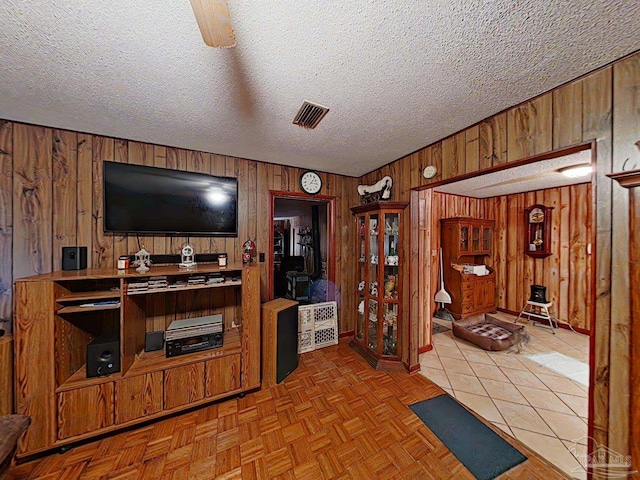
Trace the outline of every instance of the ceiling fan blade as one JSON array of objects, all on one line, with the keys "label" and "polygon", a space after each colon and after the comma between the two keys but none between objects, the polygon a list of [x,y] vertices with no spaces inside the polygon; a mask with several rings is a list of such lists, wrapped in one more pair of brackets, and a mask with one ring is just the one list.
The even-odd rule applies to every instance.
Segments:
[{"label": "ceiling fan blade", "polygon": [[190,0],[196,19],[204,41],[208,45],[212,47],[234,47],[236,42],[235,35],[231,23],[230,15],[226,0]]}]

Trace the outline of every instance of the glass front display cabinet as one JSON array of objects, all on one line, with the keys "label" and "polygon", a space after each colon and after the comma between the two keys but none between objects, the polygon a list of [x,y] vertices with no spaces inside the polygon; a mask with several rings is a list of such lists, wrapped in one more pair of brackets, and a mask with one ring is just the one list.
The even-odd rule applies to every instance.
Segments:
[{"label": "glass front display cabinet", "polygon": [[402,275],[403,261],[402,240],[403,217],[407,202],[379,202],[351,208],[354,214],[357,232],[357,249],[355,257],[356,267],[356,303],[354,340],[349,344],[358,352],[376,369],[405,369],[404,364],[401,360],[402,320]]}]

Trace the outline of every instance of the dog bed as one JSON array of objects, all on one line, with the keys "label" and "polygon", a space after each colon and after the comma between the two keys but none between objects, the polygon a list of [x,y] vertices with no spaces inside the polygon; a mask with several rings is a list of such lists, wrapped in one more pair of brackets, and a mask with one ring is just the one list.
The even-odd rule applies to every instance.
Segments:
[{"label": "dog bed", "polygon": [[515,346],[519,349],[522,344],[528,340],[528,336],[525,326],[503,321],[489,314],[481,314],[453,322],[452,329],[454,335],[476,345],[481,348],[488,351],[503,351]]}]

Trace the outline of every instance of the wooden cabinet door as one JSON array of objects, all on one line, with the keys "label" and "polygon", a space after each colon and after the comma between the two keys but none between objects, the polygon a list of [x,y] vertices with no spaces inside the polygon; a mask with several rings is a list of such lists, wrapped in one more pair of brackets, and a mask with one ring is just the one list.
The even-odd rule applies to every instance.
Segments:
[{"label": "wooden cabinet door", "polygon": [[112,381],[102,384],[58,393],[58,439],[63,439],[113,425],[114,421],[114,385]]},{"label": "wooden cabinet door", "polygon": [[486,298],[485,281],[481,279],[476,279],[474,286],[474,290],[473,299],[474,311],[483,309],[485,306]]},{"label": "wooden cabinet door", "polygon": [[488,308],[494,308],[496,301],[496,286],[495,281],[492,277],[492,279],[487,279],[485,283],[485,306]]},{"label": "wooden cabinet door", "polygon": [[205,371],[205,396],[209,397],[220,394],[240,388],[240,354],[235,355],[231,355],[211,360],[206,362]]},{"label": "wooden cabinet door", "polygon": [[476,224],[472,224],[470,227],[471,245],[471,250],[470,248],[472,254],[478,254],[482,252],[482,248],[481,229],[480,225]]},{"label": "wooden cabinet door", "polygon": [[163,376],[162,372],[154,372],[149,374],[136,376],[118,381],[115,387],[115,424],[121,424],[142,417],[154,414],[162,411],[162,382]]},{"label": "wooden cabinet door", "polygon": [[482,253],[489,255],[491,255],[492,241],[492,228],[486,225],[482,227]]},{"label": "wooden cabinet door", "polygon": [[[459,225],[458,239],[458,253],[463,254],[467,253],[471,251],[472,231],[471,225],[465,223]],[[455,248],[455,244],[453,247]]]},{"label": "wooden cabinet door", "polygon": [[164,409],[166,410],[200,400],[204,398],[204,362],[168,369],[164,371],[164,386],[163,390],[164,398]]}]

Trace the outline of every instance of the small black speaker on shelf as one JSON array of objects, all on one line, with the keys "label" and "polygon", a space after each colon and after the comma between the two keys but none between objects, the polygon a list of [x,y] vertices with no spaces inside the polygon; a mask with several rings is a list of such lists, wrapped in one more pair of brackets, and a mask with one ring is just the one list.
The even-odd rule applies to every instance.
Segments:
[{"label": "small black speaker on shelf", "polygon": [[546,299],[546,287],[539,285],[531,285],[531,292],[529,300],[538,303],[548,303]]},{"label": "small black speaker on shelf", "polygon": [[87,345],[86,377],[89,378],[106,375],[120,371],[120,343],[118,334],[113,332],[102,334]]},{"label": "small black speaker on shelf", "polygon": [[145,344],[144,351],[148,352],[160,350],[164,347],[164,331],[156,331],[154,332],[147,332],[145,336]]},{"label": "small black speaker on shelf", "polygon": [[62,247],[62,270],[81,270],[87,268],[87,246],[70,246],[68,247]]}]

